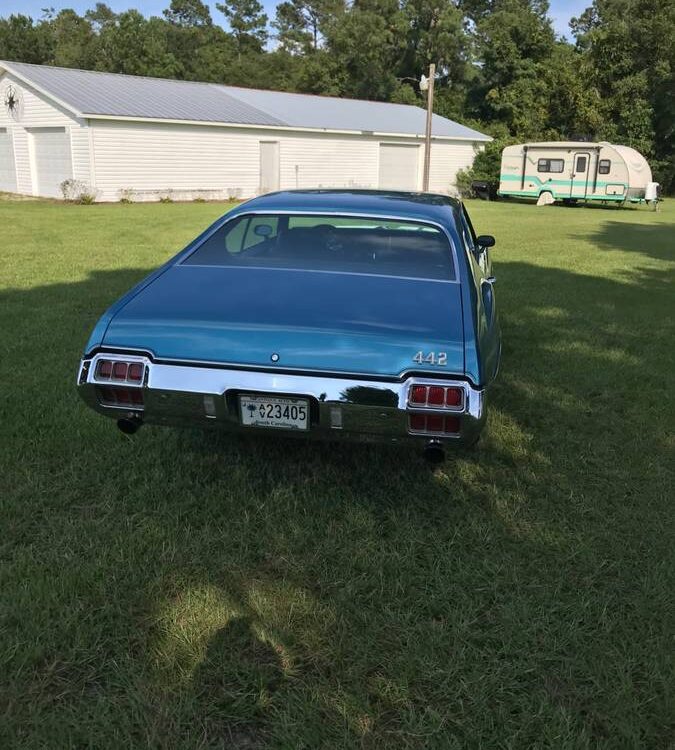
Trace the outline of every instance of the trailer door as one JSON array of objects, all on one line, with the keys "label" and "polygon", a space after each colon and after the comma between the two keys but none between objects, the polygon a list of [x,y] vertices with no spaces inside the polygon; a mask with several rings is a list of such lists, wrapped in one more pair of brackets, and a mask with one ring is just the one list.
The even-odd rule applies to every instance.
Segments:
[{"label": "trailer door", "polygon": [[589,190],[590,158],[590,152],[576,152],[573,159],[571,179],[570,194],[570,198],[585,198]]}]

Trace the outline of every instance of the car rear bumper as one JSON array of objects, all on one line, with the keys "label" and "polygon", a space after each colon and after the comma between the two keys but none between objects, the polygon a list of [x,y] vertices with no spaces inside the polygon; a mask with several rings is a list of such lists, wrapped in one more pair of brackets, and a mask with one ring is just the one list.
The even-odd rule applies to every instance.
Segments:
[{"label": "car rear bumper", "polygon": [[[323,376],[226,368],[199,365],[158,363],[139,355],[100,353],[81,360],[77,381],[80,396],[91,408],[108,417],[165,425],[188,426],[216,426],[226,430],[324,439],[387,442],[430,442],[473,444],[478,437],[486,419],[486,393],[463,380],[412,376],[393,382],[344,376]],[[310,426],[308,430],[298,431],[246,426],[242,425],[239,412],[239,395],[306,397],[310,403]],[[132,386],[135,396],[142,404],[111,405],[103,396],[113,383],[97,376],[97,365],[100,359],[141,363],[144,367],[142,382]],[[451,408],[411,407],[408,402],[412,385],[440,385],[459,388],[464,392],[461,405]],[[411,431],[410,414],[457,416],[459,428],[455,434]]]}]

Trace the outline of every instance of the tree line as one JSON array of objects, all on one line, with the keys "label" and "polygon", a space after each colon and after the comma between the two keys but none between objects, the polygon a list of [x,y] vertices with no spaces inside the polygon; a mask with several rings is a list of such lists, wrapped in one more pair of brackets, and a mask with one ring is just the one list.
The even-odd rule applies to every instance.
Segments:
[{"label": "tree line", "polygon": [[0,18],[0,59],[131,74],[215,82],[235,85],[424,105],[418,82],[431,61],[437,65],[435,112],[491,134],[495,139],[477,167],[493,173],[499,152],[506,143],[539,139],[574,139],[605,140],[634,146],[649,159],[656,178],[666,190],[675,189],[673,134],[675,119],[675,3],[671,0],[595,0],[571,25],[572,41],[556,37],[545,0],[283,0],[270,19],[258,0],[224,0],[213,7],[225,18],[225,28],[214,20],[210,7],[201,0],[171,0],[161,16],[146,17],[136,10],[115,13],[102,2],[81,15],[72,10],[46,9],[38,20],[21,14]]}]

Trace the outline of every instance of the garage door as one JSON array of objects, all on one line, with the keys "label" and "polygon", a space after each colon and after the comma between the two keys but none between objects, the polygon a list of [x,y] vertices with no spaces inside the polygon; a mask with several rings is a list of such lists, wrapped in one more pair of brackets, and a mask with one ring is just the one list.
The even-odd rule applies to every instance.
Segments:
[{"label": "garage door", "polygon": [[16,192],[16,173],[13,146],[11,133],[4,129],[0,129],[0,191],[12,192]]},{"label": "garage door", "polygon": [[379,177],[379,188],[386,189],[418,190],[418,171],[419,147],[414,145],[380,144]]},{"label": "garage door", "polygon": [[62,197],[62,192],[60,186],[63,181],[72,177],[72,163],[69,133],[63,128],[46,128],[32,130],[33,149],[35,169],[35,193],[42,196],[57,197]]}]

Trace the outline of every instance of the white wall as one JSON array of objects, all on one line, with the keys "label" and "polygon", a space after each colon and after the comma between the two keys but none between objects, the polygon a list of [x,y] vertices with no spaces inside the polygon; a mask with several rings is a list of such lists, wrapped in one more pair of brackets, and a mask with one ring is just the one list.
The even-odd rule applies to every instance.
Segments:
[{"label": "white wall", "polygon": [[[12,133],[17,175],[17,189],[20,194],[34,195],[35,184],[31,148],[31,129],[43,127],[64,127],[70,133],[73,164],[73,177],[89,187],[92,181],[89,140],[89,131],[84,121],[80,121],[72,114],[48,98],[8,73],[0,75],[0,127],[5,127]],[[11,116],[4,105],[4,93],[9,83],[19,94],[21,104],[17,112]]]},{"label": "white wall", "polygon": [[[379,143],[384,142],[418,143],[420,147],[418,186],[421,187],[423,144],[421,139],[386,138],[373,136],[291,132],[242,127],[237,128],[180,124],[90,120],[94,157],[93,169],[99,200],[118,200],[125,190],[135,200],[156,200],[164,194],[178,200],[202,196],[206,198],[251,197],[259,192],[259,142],[275,140],[280,144],[280,188],[347,187],[376,188],[378,184]],[[432,147],[431,191],[453,193],[456,171],[472,164],[475,151],[472,143],[462,142],[435,141]]]},{"label": "white wall", "polygon": [[95,158],[96,185],[103,200],[118,200],[121,190],[131,189],[135,200],[156,200],[158,196],[170,192],[173,198],[190,198],[200,194],[207,198],[250,197],[259,192],[259,142],[273,140],[280,143],[280,189],[326,186],[339,187],[375,187],[377,180],[377,145],[357,136],[331,136],[323,134],[298,134],[265,129],[91,120]]},{"label": "white wall", "polygon": [[473,163],[476,152],[475,143],[465,141],[434,141],[431,148],[431,163],[429,189],[433,192],[448,193],[453,195],[457,194],[456,183],[456,175],[458,171],[469,168]]}]

